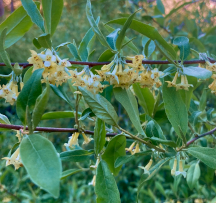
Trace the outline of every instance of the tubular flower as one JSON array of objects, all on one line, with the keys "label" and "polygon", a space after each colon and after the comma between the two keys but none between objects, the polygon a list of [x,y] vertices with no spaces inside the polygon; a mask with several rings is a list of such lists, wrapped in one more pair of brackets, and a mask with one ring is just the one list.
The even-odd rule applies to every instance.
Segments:
[{"label": "tubular flower", "polygon": [[153,161],[151,158],[150,160],[146,166],[145,167],[139,166],[140,168],[144,169],[144,174],[146,174],[150,175],[149,169],[150,169],[153,162]]},{"label": "tubular flower", "polygon": [[132,154],[133,154],[133,149],[136,143],[137,142],[133,142],[130,146],[129,148],[126,148],[124,149]]},{"label": "tubular flower", "polygon": [[211,90],[211,94],[212,93],[216,95],[216,74],[214,74],[210,77],[214,79],[212,83],[208,86]]},{"label": "tubular flower", "polygon": [[211,71],[216,72],[216,63],[212,63],[208,61],[206,61],[206,65],[205,63],[206,67],[206,69]]},{"label": "tubular flower", "polygon": [[95,187],[96,179],[96,175],[94,175],[92,180],[89,184],[88,182],[88,185],[91,185]]},{"label": "tubular flower", "polygon": [[66,72],[65,69],[67,67],[71,66],[70,62],[66,59],[62,59],[55,53],[54,53],[49,49],[45,52],[46,53],[42,52],[39,54],[38,54],[34,51],[30,50],[33,56],[28,59],[28,62],[33,64],[33,73],[36,69],[43,68],[44,68],[44,70],[42,74],[43,76],[42,82],[46,82],[47,81],[51,84],[58,86],[58,85],[62,85],[62,83],[66,82],[69,76]]},{"label": "tubular flower", "polygon": [[84,139],[83,145],[87,144],[92,140],[94,139],[88,137],[88,135],[87,137],[83,131],[82,134],[82,135]]},{"label": "tubular flower", "polygon": [[19,153],[20,149],[18,147],[17,150],[12,154],[10,158],[8,157],[1,158],[7,160],[6,162],[6,166],[11,165],[11,164],[14,165],[16,171],[19,167],[22,167],[23,165],[21,161],[20,155]]},{"label": "tubular flower", "polygon": [[137,143],[133,152],[133,154],[141,152],[140,151],[139,144]]},{"label": "tubular flower", "polygon": [[168,83],[168,87],[175,87],[177,91],[178,90],[182,89],[185,90],[190,90],[187,88],[192,87],[194,86],[192,84],[188,84],[188,81],[186,76],[185,75],[181,75],[181,83],[177,84],[176,83],[178,77],[178,73],[176,73],[172,82],[169,81],[165,81]]},{"label": "tubular flower", "polygon": [[180,160],[179,165],[179,171],[177,171],[175,172],[175,176],[177,176],[181,174],[181,176],[182,174],[185,179],[186,177],[186,173],[183,169],[183,165],[182,160]]},{"label": "tubular flower", "polygon": [[174,162],[173,167],[171,171],[171,175],[174,176],[176,171],[177,165],[177,159],[174,159]]},{"label": "tubular flower", "polygon": [[9,104],[13,105],[15,101],[16,101],[19,94],[18,90],[18,86],[16,82],[10,81],[7,85],[3,85],[2,88],[0,85],[0,98],[4,98],[6,102],[11,103]]},{"label": "tubular flower", "polygon": [[68,143],[65,143],[64,146],[70,147],[77,146],[75,145],[79,146],[78,142],[79,132],[76,132],[72,134],[73,135],[69,137],[69,139]]}]

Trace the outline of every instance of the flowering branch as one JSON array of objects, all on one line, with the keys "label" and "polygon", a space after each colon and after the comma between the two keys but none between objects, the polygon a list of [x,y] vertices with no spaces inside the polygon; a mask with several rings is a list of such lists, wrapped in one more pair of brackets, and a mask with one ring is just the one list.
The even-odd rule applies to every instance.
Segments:
[{"label": "flowering branch", "polygon": [[[68,61],[72,64],[77,65],[89,65],[91,67],[99,65],[105,65],[111,63],[109,62],[89,62],[73,61]],[[168,61],[160,60],[144,60],[143,59],[142,64],[172,64]],[[200,63],[204,64],[205,62],[205,60],[191,60],[187,61],[184,61],[183,64],[196,64]],[[24,68],[28,67],[33,65],[34,64],[24,63],[19,63],[19,66],[22,66]],[[216,60],[209,59],[209,60],[211,63],[215,63],[216,61]],[[0,63],[0,66],[5,66],[5,64],[4,63]],[[130,63],[133,61],[128,60],[125,62]],[[14,64],[16,63],[11,63],[12,66],[16,65]],[[179,63],[182,61],[178,61]]]}]

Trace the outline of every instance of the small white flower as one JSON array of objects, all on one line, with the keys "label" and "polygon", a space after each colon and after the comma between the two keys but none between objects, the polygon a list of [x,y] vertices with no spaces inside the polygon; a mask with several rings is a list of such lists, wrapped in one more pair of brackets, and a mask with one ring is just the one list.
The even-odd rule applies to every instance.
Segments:
[{"label": "small white flower", "polygon": [[48,48],[45,54],[38,54],[42,59],[44,62],[44,66],[47,67],[51,66],[51,62],[55,62],[56,60],[56,56],[54,55],[53,54],[51,50],[49,49]]}]

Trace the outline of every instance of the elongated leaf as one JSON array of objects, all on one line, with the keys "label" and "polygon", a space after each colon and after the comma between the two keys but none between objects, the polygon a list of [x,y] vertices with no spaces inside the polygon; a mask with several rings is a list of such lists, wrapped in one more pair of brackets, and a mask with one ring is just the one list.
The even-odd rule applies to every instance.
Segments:
[{"label": "elongated leaf", "polygon": [[35,107],[33,111],[32,117],[33,123],[33,129],[35,129],[39,123],[41,119],[47,104],[49,97],[50,88],[49,83],[46,88],[38,98],[37,98]]},{"label": "elongated leaf", "polygon": [[206,147],[191,147],[188,149],[188,153],[189,153],[196,158],[200,160],[205,164],[211,168],[216,169],[216,151],[215,147],[214,149]]},{"label": "elongated leaf", "polygon": [[21,0],[23,6],[27,13],[30,17],[33,23],[35,23],[44,33],[45,31],[43,18],[40,13],[40,12],[37,7],[33,0]]},{"label": "elongated leaf", "polygon": [[180,50],[180,59],[183,60],[187,58],[190,53],[190,49],[189,40],[187,37],[181,36],[180,37],[176,37],[173,41],[173,44],[177,45]]},{"label": "elongated leaf", "polygon": [[23,82],[24,84],[28,81],[32,74],[33,67],[30,67],[25,73],[23,78]]},{"label": "elongated leaf", "polygon": [[106,39],[108,43],[113,50],[116,50],[116,42],[119,35],[118,33],[120,29],[121,28],[118,28],[112,32],[107,36],[106,35]]},{"label": "elongated leaf", "polygon": [[140,121],[138,107],[137,102],[135,97],[129,89],[127,90],[123,89],[119,87],[120,88],[115,88],[113,92],[114,92],[115,98],[120,102],[127,112],[131,121],[139,133],[145,136],[145,134],[142,128]]},{"label": "elongated leaf", "polygon": [[181,130],[184,136],[185,136],[187,131],[188,123],[188,116],[187,109],[182,99],[180,93],[174,88],[170,88],[166,86],[168,85],[164,83],[162,90],[163,90],[164,107],[165,107],[166,114],[169,120],[178,136],[179,136],[181,137]]},{"label": "elongated leaf", "polygon": [[129,162],[135,158],[141,156],[145,156],[151,154],[152,152],[151,150],[147,150],[147,151],[136,153],[133,155],[127,155],[118,157],[115,162],[115,166],[114,164],[115,168],[116,168],[120,166]]},{"label": "elongated leaf", "polygon": [[150,39],[149,39],[145,46],[144,51],[145,55],[147,56],[145,57],[150,57],[150,56],[154,51],[156,46],[155,45],[154,41],[153,41]]},{"label": "elongated leaf", "polygon": [[[0,28],[0,34],[6,27],[7,29],[7,33],[5,43],[5,49],[9,47],[19,40],[19,39],[23,37],[26,32],[30,29],[33,24],[30,17],[28,15],[23,7],[22,6],[18,8],[8,17],[7,17],[5,21],[1,23]],[[39,2],[35,2],[38,8],[40,4]]]},{"label": "elongated leaf", "polygon": [[190,67],[183,67],[183,73],[189,76],[191,76],[195,77],[199,79],[203,79],[204,80],[211,77],[212,76],[212,72],[204,68],[198,67],[188,66]]},{"label": "elongated leaf", "polygon": [[58,51],[63,47],[68,45],[72,43],[70,42],[65,42],[63,43],[62,43],[55,48],[56,51]]},{"label": "elongated leaf", "polygon": [[62,86],[56,87],[57,86],[50,84],[52,85],[50,85],[55,94],[61,98],[65,101],[72,107],[73,107],[72,103],[71,102],[66,94],[63,90],[63,87]]},{"label": "elongated leaf", "polygon": [[48,112],[42,115],[41,121],[42,120],[56,119],[65,118],[74,118],[74,112],[72,111],[57,111],[53,112]]},{"label": "elongated leaf", "polygon": [[[130,28],[144,35],[153,40],[157,40],[160,45],[171,55],[174,60],[176,59],[176,53],[174,49],[165,41],[155,28],[149,25],[148,25],[136,20],[132,20],[132,22],[130,26]],[[112,20],[107,23],[108,24],[114,23],[112,24],[118,24],[122,25],[126,22],[127,18],[120,18],[118,19]]]},{"label": "elongated leaf", "polygon": [[121,169],[121,166],[115,168],[114,164],[118,157],[123,156],[127,153],[125,151],[126,143],[126,139],[124,135],[117,135],[109,142],[103,155],[102,154],[102,159],[106,162],[108,166],[110,171],[115,175],[117,175]]},{"label": "elongated leaf", "polygon": [[150,140],[157,142],[162,144],[167,145],[171,147],[177,147],[177,144],[174,142],[170,140],[166,140],[156,137],[151,137]]},{"label": "elongated leaf", "polygon": [[44,17],[45,21],[45,25],[46,27],[47,33],[51,34],[51,36],[53,35],[60,20],[63,8],[63,0],[52,0],[46,1],[48,0],[42,0],[43,12]]},{"label": "elongated leaf", "polygon": [[52,43],[51,42],[51,38],[50,34],[44,34],[40,35],[38,39],[37,39],[41,47],[42,47],[46,48],[51,49]]},{"label": "elongated leaf", "polygon": [[71,150],[73,151],[68,151],[60,153],[60,157],[62,161],[80,162],[82,162],[88,160],[90,155],[91,155],[95,152],[92,150],[88,150],[90,151],[84,150]]},{"label": "elongated leaf", "polygon": [[118,118],[118,117],[113,106],[102,96],[98,94],[95,95],[90,92],[84,88],[80,87],[79,88],[80,92],[81,91],[84,98],[87,103],[92,110],[95,115],[102,120],[106,122],[106,123],[110,125],[117,126]]},{"label": "elongated leaf", "polygon": [[97,168],[96,176],[96,180],[95,191],[97,197],[96,202],[99,203],[121,203],[120,196],[117,185],[115,181],[115,179],[109,170],[109,169],[105,161],[101,160]]},{"label": "elongated leaf", "polygon": [[117,50],[120,50],[122,46],[122,44],[126,34],[126,31],[130,26],[134,17],[138,11],[141,11],[139,10],[138,10],[132,14],[128,17],[121,30],[118,37],[116,42],[116,46]]},{"label": "elongated leaf", "polygon": [[139,104],[141,105],[144,110],[146,114],[152,116],[153,110],[154,112],[154,105],[155,101],[153,96],[149,89],[147,88],[141,88],[139,84],[140,83],[135,83],[134,85],[133,83],[133,88],[136,95],[138,99]]},{"label": "elongated leaf", "polygon": [[34,46],[38,49],[42,48],[41,47],[40,42],[39,44],[38,38],[34,38],[33,41]]},{"label": "elongated leaf", "polygon": [[165,9],[163,4],[161,0],[157,0],[157,7],[162,14],[165,14]]},{"label": "elongated leaf", "polygon": [[0,36],[0,55],[3,61],[7,67],[13,69],[13,68],[10,61],[9,57],[6,51],[5,50],[4,46],[6,37],[7,29],[6,27],[1,33]]},{"label": "elongated leaf", "polygon": [[103,46],[104,46],[112,50],[108,43],[107,42],[105,38],[97,25],[96,21],[94,19],[91,9],[91,4],[90,0],[87,0],[86,8],[86,12],[87,18],[95,34]]},{"label": "elongated leaf", "polygon": [[[124,45],[123,43],[122,49],[123,47],[127,42],[127,45],[125,45],[137,54],[139,53],[138,49],[137,48],[129,38],[125,36],[124,40],[123,41]],[[103,24],[106,29],[110,32],[113,32],[115,29],[108,25],[104,24]]]},{"label": "elongated leaf", "polygon": [[195,187],[198,182],[200,175],[200,168],[198,163],[194,164],[192,164],[187,172],[187,180],[188,186],[189,186],[191,190]]},{"label": "elongated leaf", "polygon": [[61,180],[62,180],[72,175],[83,171],[82,169],[70,169],[62,172]]},{"label": "elongated leaf", "polygon": [[37,69],[39,70],[35,70],[30,78],[25,84],[17,99],[16,109],[17,113],[18,116],[23,123],[24,124],[26,124],[26,111],[28,105],[28,107],[30,112],[32,111],[36,102],[37,97],[41,94],[42,91],[41,80],[42,73],[44,69]]},{"label": "elongated leaf", "polygon": [[56,150],[51,142],[38,134],[31,134],[33,135],[26,136],[23,138],[20,147],[20,153],[22,162],[30,177],[33,182],[37,185],[51,194],[56,198],[59,196],[60,182],[61,175],[62,171],[61,162]]},{"label": "elongated leaf", "polygon": [[[90,43],[94,36],[94,32],[93,32],[92,28],[90,28],[85,35],[80,43],[79,47],[78,48],[78,52],[82,60],[83,61],[87,61],[88,59],[89,53],[90,55],[88,48],[89,43]],[[98,25],[100,18],[98,17],[97,21],[96,19],[96,24]]]},{"label": "elongated leaf", "polygon": [[100,120],[102,119],[97,118],[94,130],[94,150],[96,155],[100,153],[103,148],[106,141],[105,139],[106,135],[105,125],[104,121]]},{"label": "elongated leaf", "polygon": [[[8,118],[6,118],[8,117],[2,114],[0,114],[0,123],[3,124],[9,124],[10,125],[11,124]],[[7,131],[11,129],[0,128],[0,131]]]},{"label": "elongated leaf", "polygon": [[71,53],[76,59],[77,60],[82,61],[82,60],[79,55],[76,47],[74,44],[70,44],[66,46],[70,49],[69,50]]}]

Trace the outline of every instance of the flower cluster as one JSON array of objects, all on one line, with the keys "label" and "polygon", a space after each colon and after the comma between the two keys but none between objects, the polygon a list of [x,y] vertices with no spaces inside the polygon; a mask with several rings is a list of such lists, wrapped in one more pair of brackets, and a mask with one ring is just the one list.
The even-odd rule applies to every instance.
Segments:
[{"label": "flower cluster", "polygon": [[189,87],[193,87],[193,86],[192,84],[188,84],[187,76],[185,75],[181,75],[181,83],[177,84],[176,84],[179,73],[177,71],[172,81],[165,81],[168,83],[168,87],[175,87],[177,91],[178,90],[182,89],[185,90],[189,90]]},{"label": "flower cluster", "polygon": [[68,78],[68,75],[65,70],[65,67],[67,67],[71,66],[70,62],[65,59],[62,60],[56,53],[54,53],[49,49],[47,49],[46,52],[42,52],[39,54],[32,50],[30,50],[32,55],[28,60],[29,63],[33,64],[33,71],[38,70],[36,69],[44,68],[43,74],[43,78],[42,82],[46,82],[48,80],[50,84],[57,85],[55,86],[62,85],[62,83],[66,82]]},{"label": "flower cluster", "polygon": [[137,55],[133,57],[127,57],[127,59],[131,59],[133,63],[127,63],[123,61],[113,61],[109,64],[102,67],[101,70],[97,70],[98,73],[104,81],[109,81],[110,85],[114,85],[114,87],[119,87],[128,89],[133,83],[140,83],[141,87],[147,87],[151,88],[154,86],[159,87],[162,85],[159,79],[159,77],[163,75],[164,74],[156,69],[152,70],[148,68],[146,70],[142,64],[142,59],[145,58],[141,55]]},{"label": "flower cluster", "polygon": [[[4,98],[6,102],[11,103],[9,104],[13,105],[15,101],[16,101],[19,94],[18,90],[18,86],[17,83],[12,80],[6,85],[0,86],[0,98]],[[23,84],[24,83],[20,82],[21,90],[23,86]]]},{"label": "flower cluster", "polygon": [[73,86],[78,86],[87,88],[86,89],[94,94],[96,94],[100,92],[102,93],[105,88],[108,86],[106,85],[102,85],[101,82],[103,80],[101,76],[100,75],[96,75],[94,74],[90,71],[86,72],[88,71],[82,70],[81,72],[77,72],[77,70],[71,70],[67,71],[69,72],[71,76],[68,77],[71,78],[73,83]]}]

